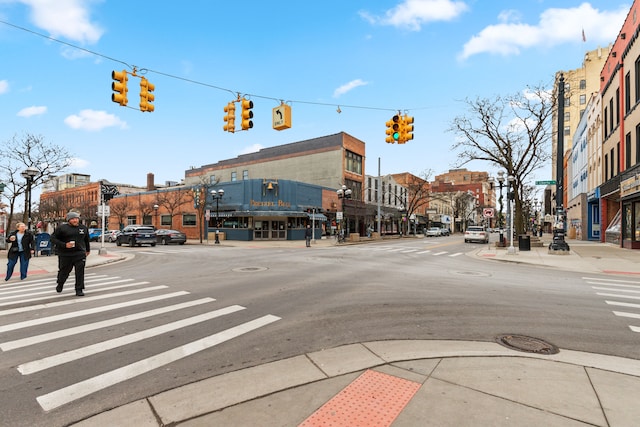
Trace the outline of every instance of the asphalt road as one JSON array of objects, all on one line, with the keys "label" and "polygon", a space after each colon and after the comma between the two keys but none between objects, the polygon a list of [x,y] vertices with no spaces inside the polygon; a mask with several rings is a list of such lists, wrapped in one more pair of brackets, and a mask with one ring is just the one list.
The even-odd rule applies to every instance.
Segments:
[{"label": "asphalt road", "polygon": [[[308,352],[356,342],[390,339],[439,339],[493,341],[500,334],[519,334],[537,337],[567,349],[638,358],[637,337],[592,288],[588,275],[522,265],[493,263],[464,255],[477,246],[464,243],[459,235],[432,239],[407,239],[365,245],[314,247],[275,248],[184,245],[134,248],[109,246],[109,251],[135,254],[134,260],[90,269],[85,299],[52,294],[54,275],[25,281],[0,298],[14,298],[11,305],[0,307],[0,410],[5,425],[56,426],[196,380]],[[75,332],[71,328],[93,328]]]}]

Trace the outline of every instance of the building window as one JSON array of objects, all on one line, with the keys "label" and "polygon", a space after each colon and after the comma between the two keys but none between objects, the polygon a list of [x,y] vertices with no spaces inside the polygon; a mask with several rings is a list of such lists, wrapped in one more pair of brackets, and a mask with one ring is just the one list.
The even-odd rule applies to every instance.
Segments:
[{"label": "building window", "polygon": [[350,151],[346,151],[346,170],[358,174],[362,174],[362,156],[359,155]]},{"label": "building window", "polygon": [[614,122],[613,117],[614,119],[613,99],[610,99],[609,104],[609,134],[613,132],[614,124]]},{"label": "building window", "polygon": [[231,182],[233,182],[237,181],[237,172],[233,171],[235,172],[231,172]]},{"label": "building window", "polygon": [[625,76],[625,114],[629,112],[631,108],[631,77],[629,72]]},{"label": "building window", "polygon": [[148,225],[152,226],[153,224],[153,220],[151,215],[146,214],[146,215],[143,216],[143,220],[142,224],[144,225]]},{"label": "building window", "polygon": [[212,174],[209,178],[209,183],[212,184],[216,184],[217,182],[215,176],[215,174]]},{"label": "building window", "polygon": [[249,171],[247,170],[243,170],[243,180],[248,180],[249,178]]},{"label": "building window", "polygon": [[586,90],[586,79],[581,79],[579,85],[579,89],[584,90]]},{"label": "building window", "polygon": [[196,219],[196,215],[194,214],[183,214],[182,217],[182,225],[185,226],[194,226],[197,224]]},{"label": "building window", "polygon": [[172,227],[172,216],[170,215],[164,214],[160,216],[160,223],[163,227],[164,226]]},{"label": "building window", "polygon": [[126,221],[127,219],[127,225],[133,225],[137,224],[137,217],[135,216],[127,216]]},{"label": "building window", "polygon": [[586,104],[586,96],[587,95],[583,94],[579,96],[579,101],[580,105],[582,105]]},{"label": "building window", "polygon": [[604,131],[604,135],[605,139],[607,138],[609,134],[608,129],[608,109],[609,108],[605,107],[603,116],[604,118],[604,125],[603,129]]},{"label": "building window", "polygon": [[640,124],[639,124],[637,125],[636,126],[636,130],[635,135],[636,133],[635,153],[635,164],[640,164]]},{"label": "building window", "polygon": [[570,112],[565,112],[564,117],[564,121],[566,122],[570,121]]},{"label": "building window", "polygon": [[631,166],[631,143],[631,134],[630,132],[626,134],[625,139],[625,169],[629,169]]},{"label": "building window", "polygon": [[604,178],[606,182],[609,178],[609,173],[608,164],[609,166],[608,158],[608,154],[605,154],[604,159]]},{"label": "building window", "polygon": [[569,136],[570,134],[570,128],[569,126],[565,126],[564,129],[564,134],[565,136]]},{"label": "building window", "polygon": [[616,126],[619,125],[620,115],[621,110],[620,107],[620,88],[616,89]]},{"label": "building window", "polygon": [[571,104],[570,97],[565,97],[564,101],[565,105],[566,106],[570,106]]},{"label": "building window", "polygon": [[640,57],[638,57],[635,62],[634,73],[635,95],[635,103],[638,103],[640,100]]}]

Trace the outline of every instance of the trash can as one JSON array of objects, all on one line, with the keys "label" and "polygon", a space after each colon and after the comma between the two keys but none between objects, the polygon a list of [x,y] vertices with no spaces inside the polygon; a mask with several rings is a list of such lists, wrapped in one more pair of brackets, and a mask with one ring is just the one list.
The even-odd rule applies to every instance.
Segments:
[{"label": "trash can", "polygon": [[38,233],[36,236],[36,245],[35,256],[38,256],[39,254],[48,256],[51,255],[51,242],[49,233]]},{"label": "trash can", "polygon": [[530,236],[528,235],[519,235],[518,238],[519,251],[530,251],[531,249],[531,245]]}]

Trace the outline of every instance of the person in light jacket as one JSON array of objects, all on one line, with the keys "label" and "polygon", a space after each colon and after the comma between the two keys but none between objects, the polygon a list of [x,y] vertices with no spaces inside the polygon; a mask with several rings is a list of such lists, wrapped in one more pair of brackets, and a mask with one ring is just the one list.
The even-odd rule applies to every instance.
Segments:
[{"label": "person in light jacket", "polygon": [[6,242],[11,244],[8,248],[8,260],[5,281],[9,281],[13,274],[15,266],[20,259],[20,277],[23,281],[27,276],[29,261],[31,257],[35,252],[35,242],[34,235],[26,229],[26,225],[21,222],[16,224],[17,229],[9,234],[6,239]]}]

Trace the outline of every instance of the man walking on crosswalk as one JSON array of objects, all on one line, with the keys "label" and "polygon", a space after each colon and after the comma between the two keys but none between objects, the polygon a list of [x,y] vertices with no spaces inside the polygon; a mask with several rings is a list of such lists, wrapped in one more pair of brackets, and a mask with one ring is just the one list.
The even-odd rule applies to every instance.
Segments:
[{"label": "man walking on crosswalk", "polygon": [[84,296],[84,277],[86,258],[90,253],[90,244],[88,227],[80,223],[80,215],[76,212],[70,211],[66,216],[67,222],[58,226],[51,236],[51,241],[57,247],[58,257],[58,270],[56,292],[61,293],[64,285],[72,269],[75,269],[75,286],[76,296]]}]

